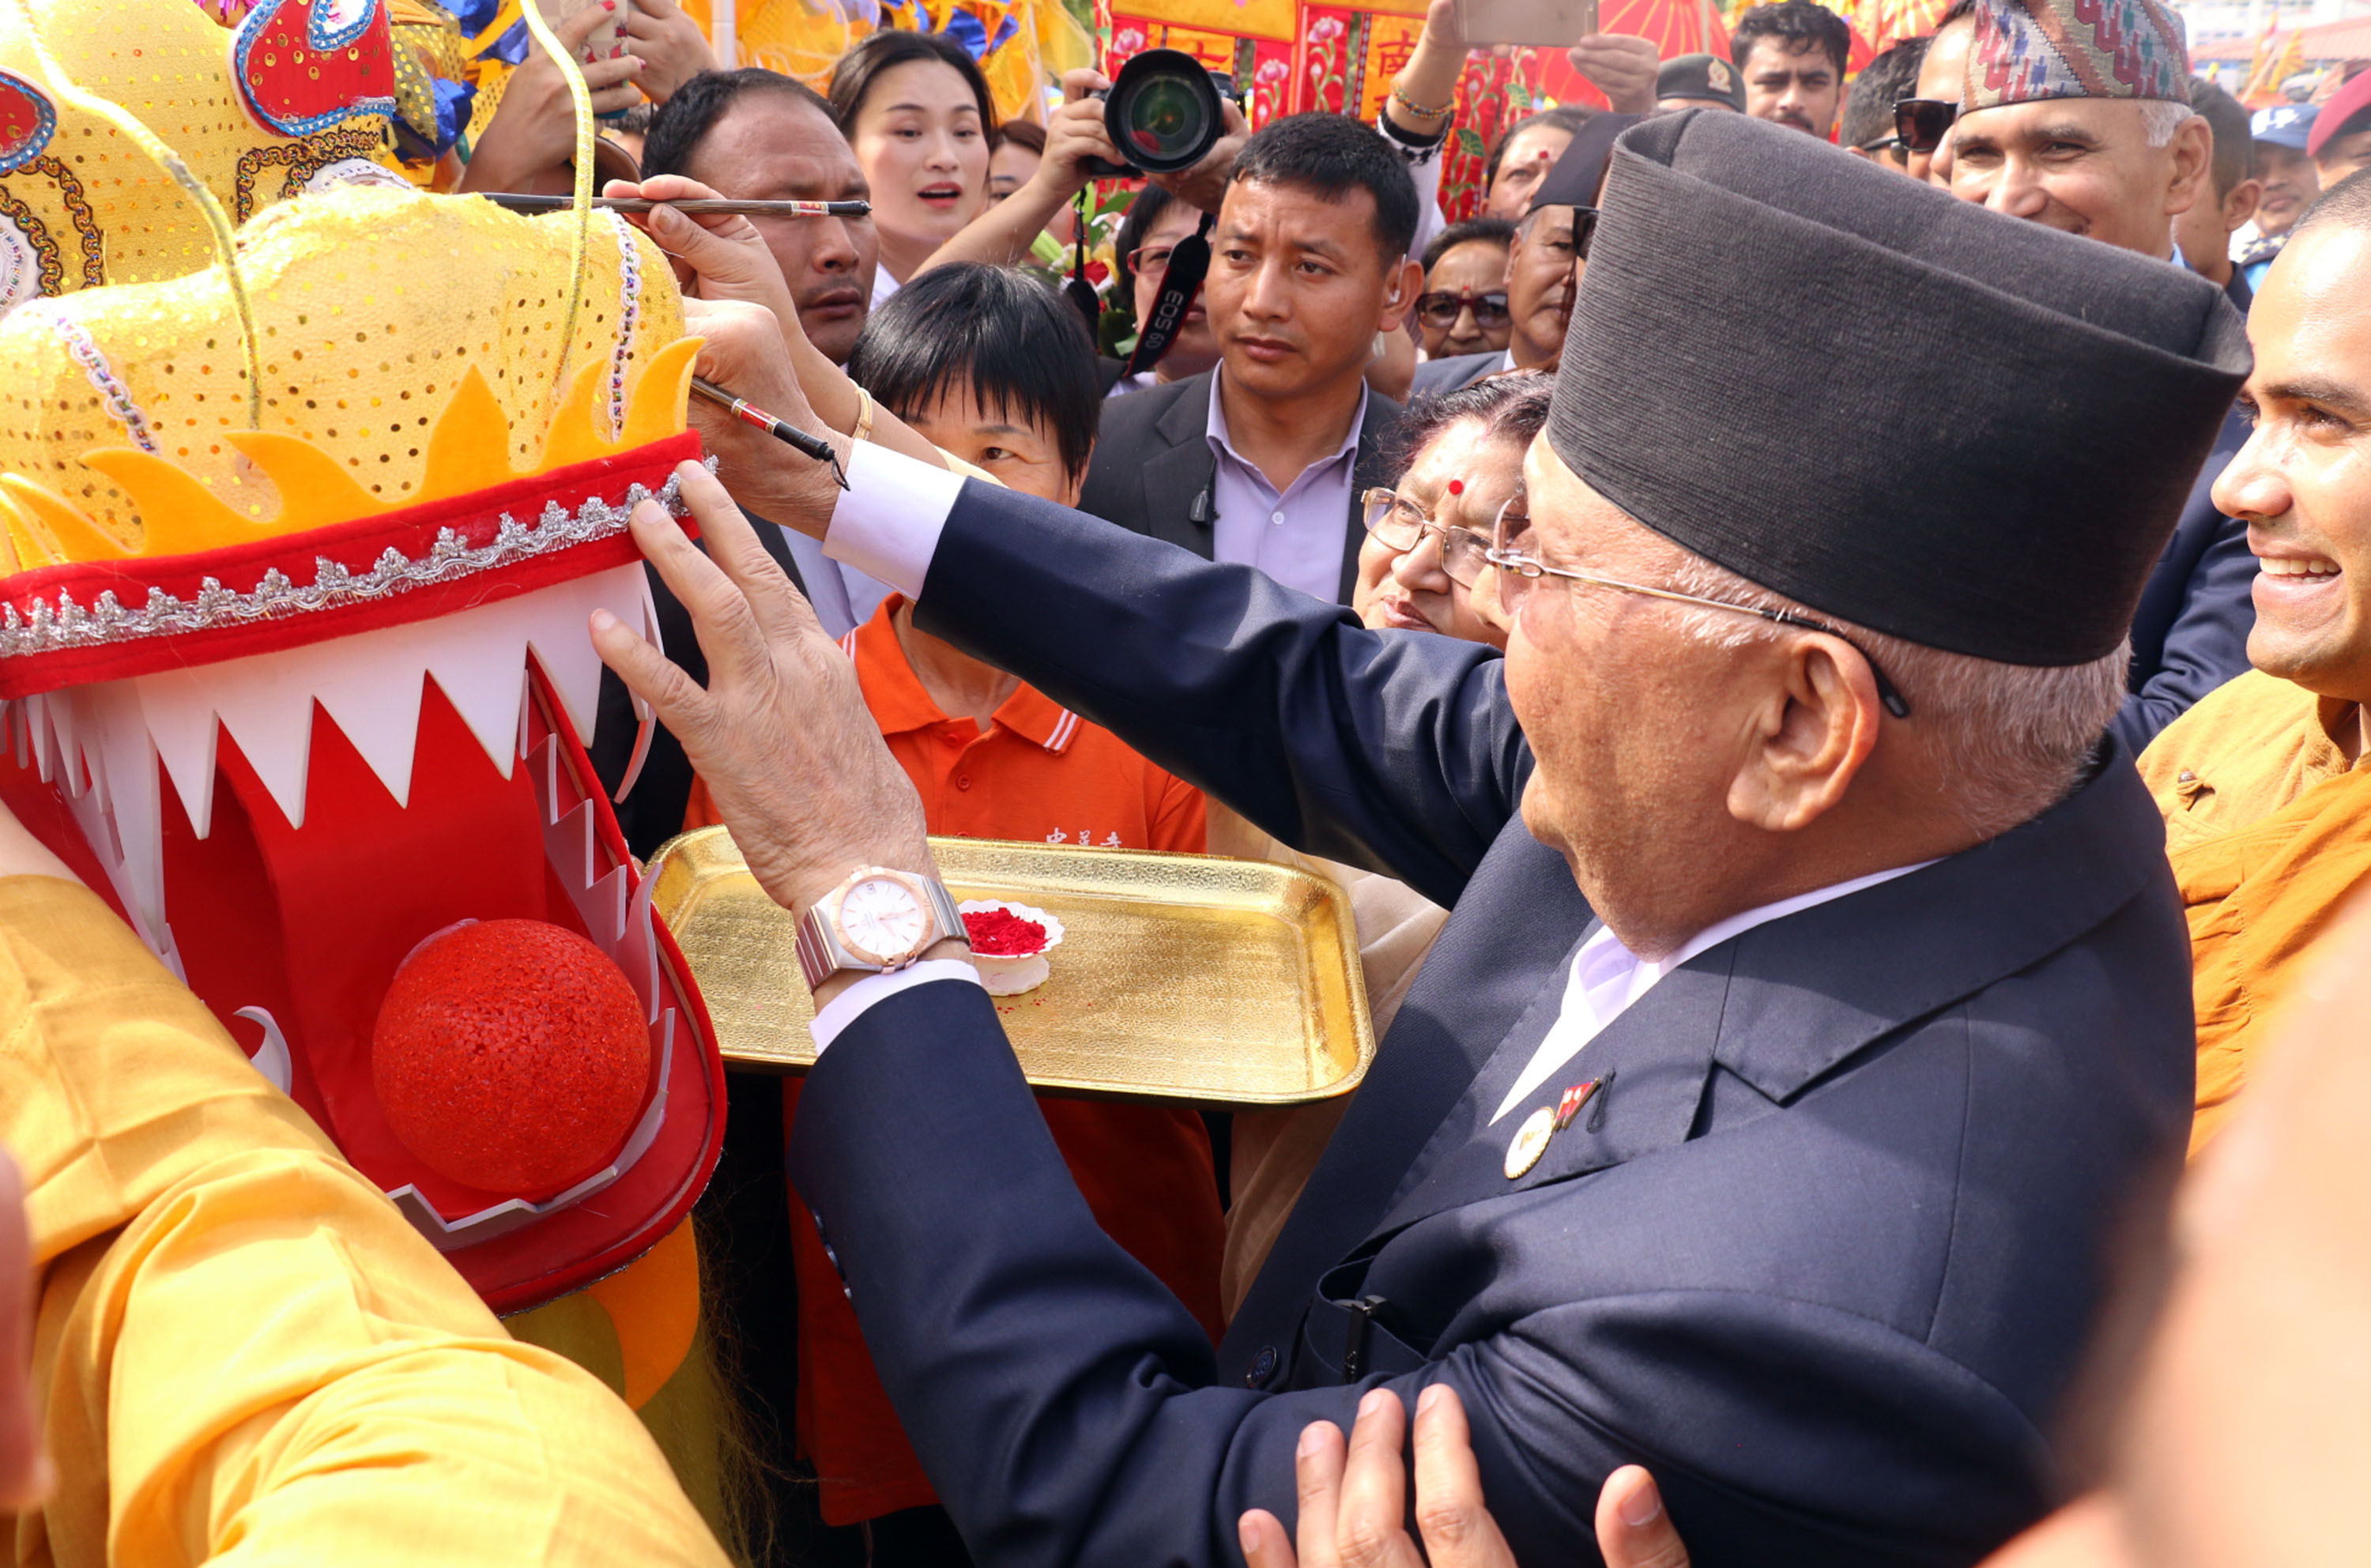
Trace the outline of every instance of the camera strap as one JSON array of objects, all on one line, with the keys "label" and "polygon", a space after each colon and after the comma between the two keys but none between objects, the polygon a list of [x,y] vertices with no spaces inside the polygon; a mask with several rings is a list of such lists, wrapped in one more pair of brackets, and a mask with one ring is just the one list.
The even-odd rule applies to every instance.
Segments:
[{"label": "camera strap", "polygon": [[1204,281],[1211,254],[1208,237],[1215,225],[1215,214],[1205,213],[1195,234],[1179,242],[1173,249],[1162,287],[1148,319],[1140,325],[1139,341],[1128,363],[1127,375],[1134,375],[1152,368],[1168,350]]},{"label": "camera strap", "polygon": [[1064,289],[1065,294],[1082,314],[1091,341],[1098,340],[1101,312],[1100,296],[1087,275],[1090,187],[1082,189],[1076,198],[1074,228],[1075,254],[1071,278]]}]

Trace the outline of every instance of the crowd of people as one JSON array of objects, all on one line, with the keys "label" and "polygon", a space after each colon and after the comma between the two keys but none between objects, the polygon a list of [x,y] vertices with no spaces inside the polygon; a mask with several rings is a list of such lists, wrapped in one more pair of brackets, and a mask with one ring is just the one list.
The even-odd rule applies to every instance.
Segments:
[{"label": "crowd of people", "polygon": [[[655,502],[634,511],[665,651],[602,610],[590,628],[607,670],[589,749],[633,852],[722,823],[776,903],[826,929],[852,871],[935,879],[931,835],[1278,860],[1331,876],[1348,894],[1378,1051],[1355,1094],[1233,1116],[1032,1093],[954,929],[814,980],[815,1066],[802,1081],[736,1078],[734,1128],[771,1195],[703,1220],[769,1268],[710,1280],[720,1377],[762,1449],[740,1483],[815,1523],[729,1540],[558,1327],[500,1323],[36,837],[0,810],[0,1494],[21,1562],[329,1561],[1351,1565],[2336,1562],[2360,1554],[2356,1343],[2371,1297],[2370,1170],[2349,1119],[2371,979],[2371,69],[2314,103],[2250,110],[2201,77],[2158,0],[1964,0],[1850,75],[1851,29],[1811,0],[1746,10],[1726,59],[1596,34],[1569,52],[1611,107],[1544,109],[1497,138],[1478,214],[1445,222],[1438,184],[1469,44],[1440,0],[1374,122],[1320,112],[1227,128],[1202,163],[1144,184],[1117,231],[1116,292],[1149,322],[1181,248],[1208,246],[1208,270],[1157,362],[1121,360],[1030,263],[1070,253],[1074,202],[1112,145],[1093,72],[1071,72],[1044,123],[1002,121],[973,53],[947,35],[879,30],[839,60],[824,92],[764,69],[720,70],[684,12],[636,0],[619,55],[584,66],[596,113],[643,105],[596,171],[675,268],[702,375],[831,444],[824,463],[695,400],[712,467],[679,471],[698,544]],[[565,191],[578,144],[562,73],[530,54],[471,156],[462,191]],[[688,215],[666,203],[709,197],[869,202],[868,216]],[[139,1443],[95,1411],[160,1412]]]}]

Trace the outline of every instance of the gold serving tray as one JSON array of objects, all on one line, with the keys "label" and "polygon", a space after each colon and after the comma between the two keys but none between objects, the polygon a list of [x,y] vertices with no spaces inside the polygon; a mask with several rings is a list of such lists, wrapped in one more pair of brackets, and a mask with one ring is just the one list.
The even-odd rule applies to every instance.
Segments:
[{"label": "gold serving tray", "polygon": [[[1010,1039],[1033,1087],[1063,1094],[1251,1108],[1306,1102],[1348,1092],[1373,1059],[1374,1043],[1347,895],[1329,879],[1264,861],[934,836],[931,843],[943,875],[958,899],[1008,898],[1043,908],[1063,920],[1067,935],[1050,955],[1051,977],[1035,991],[996,1000]],[[725,828],[711,826],[665,844],[651,863],[654,905],[679,943],[701,988],[726,1061],[735,1066],[801,1074],[813,1063],[812,1002],[794,957],[794,920],[758,887]]]}]

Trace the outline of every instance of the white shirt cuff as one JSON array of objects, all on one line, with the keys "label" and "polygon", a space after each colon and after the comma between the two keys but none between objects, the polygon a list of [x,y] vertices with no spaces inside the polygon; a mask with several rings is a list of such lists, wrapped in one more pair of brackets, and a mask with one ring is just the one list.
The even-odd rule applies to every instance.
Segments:
[{"label": "white shirt cuff", "polygon": [[849,488],[838,499],[824,541],[825,554],[895,588],[909,599],[919,598],[941,535],[964,482],[961,476],[868,442],[857,442],[847,467]]},{"label": "white shirt cuff", "polygon": [[974,965],[964,959],[925,960],[896,972],[868,975],[854,982],[818,1012],[810,1026],[818,1058],[848,1026],[873,1005],[914,986],[943,980],[966,980],[979,985],[979,975]]}]

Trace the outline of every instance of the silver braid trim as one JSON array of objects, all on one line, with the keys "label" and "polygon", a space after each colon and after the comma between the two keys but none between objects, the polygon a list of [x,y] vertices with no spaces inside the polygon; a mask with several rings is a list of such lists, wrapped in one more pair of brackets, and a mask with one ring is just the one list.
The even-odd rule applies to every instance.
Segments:
[{"label": "silver braid trim", "polygon": [[[358,572],[325,557],[315,558],[315,582],[301,588],[277,568],[269,569],[251,593],[232,591],[210,575],[188,600],[152,585],[141,609],[125,609],[114,590],[103,590],[87,608],[61,589],[54,604],[37,597],[26,614],[11,603],[0,607],[0,658],[19,657],[237,627],[388,598],[624,534],[631,510],[654,492],[635,482],[619,506],[590,497],[573,513],[549,502],[533,528],[503,513],[492,540],[471,548],[455,528],[443,528],[426,554],[415,561],[390,546],[366,571]],[[684,515],[677,479],[671,477],[654,496],[672,514]],[[712,473],[716,459],[711,455],[703,461]]]}]

